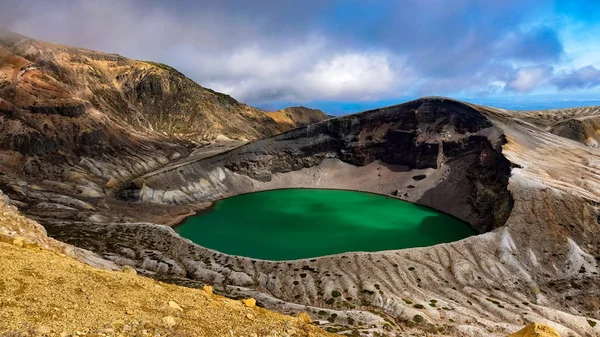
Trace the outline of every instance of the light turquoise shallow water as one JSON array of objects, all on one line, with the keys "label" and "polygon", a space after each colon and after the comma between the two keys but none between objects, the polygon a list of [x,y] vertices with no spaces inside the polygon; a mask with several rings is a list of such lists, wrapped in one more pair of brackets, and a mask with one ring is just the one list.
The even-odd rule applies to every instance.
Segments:
[{"label": "light turquoise shallow water", "polygon": [[475,234],[469,225],[455,218],[429,208],[381,195],[352,191],[312,189],[284,189],[245,194],[217,201],[209,212],[191,217],[175,228],[180,235],[198,244],[224,253],[268,260],[285,260],[307,258],[353,251],[376,251],[428,246],[462,239]]}]

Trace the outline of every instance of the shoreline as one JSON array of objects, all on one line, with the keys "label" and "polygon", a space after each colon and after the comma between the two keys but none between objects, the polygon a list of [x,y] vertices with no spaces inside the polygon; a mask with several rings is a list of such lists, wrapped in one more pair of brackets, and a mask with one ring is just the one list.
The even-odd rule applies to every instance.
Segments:
[{"label": "shoreline", "polygon": [[466,223],[476,232],[476,235],[483,234],[478,232],[468,221],[461,219],[456,216],[429,206],[418,203],[414,201],[410,201],[396,195],[375,192],[359,189],[338,188],[326,187],[282,187],[280,188],[272,188],[268,189],[251,191],[218,198],[211,201],[205,201],[190,205],[190,211],[184,215],[178,215],[172,221],[168,221],[165,225],[174,228],[180,225],[189,217],[195,215],[199,215],[207,213],[213,210],[214,204],[219,201],[244,195],[251,194],[274,191],[298,189],[309,190],[327,190],[338,191],[357,192],[384,197],[387,199],[393,199],[412,204],[418,207],[424,208],[438,212]]},{"label": "shoreline", "polygon": [[188,217],[192,216],[197,215],[211,211],[214,205],[214,202],[209,201],[205,202],[201,202],[190,206],[188,213],[183,214],[175,216],[172,220],[163,224],[169,227],[174,228],[182,224]]}]

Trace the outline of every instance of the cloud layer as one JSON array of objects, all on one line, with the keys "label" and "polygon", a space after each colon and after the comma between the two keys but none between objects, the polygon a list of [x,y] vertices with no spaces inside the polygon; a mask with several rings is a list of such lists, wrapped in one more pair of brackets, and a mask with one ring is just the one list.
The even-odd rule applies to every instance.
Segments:
[{"label": "cloud layer", "polygon": [[580,13],[582,9],[576,6],[565,9],[563,15],[557,16],[557,7],[544,0],[519,1],[437,0],[424,1],[416,0],[367,2],[351,0],[257,1],[235,0],[210,1],[106,0],[58,0],[50,2],[42,0],[23,0],[0,5],[0,23],[2,27],[39,39],[117,53],[134,58],[164,62],[174,66],[199,83],[253,104],[260,104],[278,101],[301,102],[320,100],[355,101],[371,101],[411,95],[497,95],[515,93],[530,93],[542,90],[589,90],[600,86],[600,65],[586,64],[582,67],[572,67],[573,55],[569,55],[557,17],[572,20],[567,12]]}]

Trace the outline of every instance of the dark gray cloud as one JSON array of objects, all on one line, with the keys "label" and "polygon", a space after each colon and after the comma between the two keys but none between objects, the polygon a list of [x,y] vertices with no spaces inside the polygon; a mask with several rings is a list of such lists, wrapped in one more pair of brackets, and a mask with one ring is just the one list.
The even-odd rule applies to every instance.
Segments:
[{"label": "dark gray cloud", "polygon": [[174,66],[201,84],[231,94],[238,99],[255,103],[283,100],[301,102],[311,100],[371,100],[414,94],[447,94],[455,92],[491,93],[505,89],[523,91],[534,90],[523,82],[526,75],[536,73],[532,69],[559,59],[563,53],[563,47],[556,31],[542,22],[532,23],[532,19],[545,15],[548,2],[544,0],[491,0],[405,0],[401,1],[315,0],[292,1],[270,0],[255,1],[239,0],[201,1],[117,0],[19,0],[0,3],[0,26],[35,38],[121,54],[129,57],[163,62]]},{"label": "dark gray cloud", "polygon": [[536,62],[542,62],[555,61],[559,59],[563,52],[563,46],[557,34],[556,30],[548,27],[540,26],[528,30],[510,34],[505,40],[500,43],[498,47],[500,56],[512,59]]},{"label": "dark gray cloud", "polygon": [[593,66],[585,66],[587,67],[580,68],[570,72],[564,71],[560,72],[556,75],[552,81],[552,84],[562,90],[569,89],[587,89],[595,87],[600,86],[600,69],[598,69]]}]

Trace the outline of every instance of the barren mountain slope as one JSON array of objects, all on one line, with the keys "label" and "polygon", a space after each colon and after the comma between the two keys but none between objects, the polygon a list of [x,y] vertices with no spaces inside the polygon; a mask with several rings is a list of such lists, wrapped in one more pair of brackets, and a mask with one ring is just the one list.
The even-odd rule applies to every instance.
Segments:
[{"label": "barren mountain slope", "polygon": [[290,129],[302,126],[306,126],[315,123],[328,119],[329,117],[319,110],[307,108],[302,106],[296,107],[291,107],[276,111],[272,112],[268,112],[267,115],[272,118],[280,124],[285,124],[290,125]]},{"label": "barren mountain slope", "polygon": [[[276,134],[297,126],[289,123],[277,123],[260,110],[240,103],[231,97],[200,86],[169,66],[163,64],[133,60],[117,55],[47,43],[4,31],[0,33],[0,96],[3,100],[0,106],[3,110],[16,114],[45,115],[49,118],[55,114],[72,118],[107,119],[120,125],[139,131],[154,131],[172,137],[182,137],[198,141],[215,138],[219,135],[234,139],[249,140]],[[49,135],[43,127],[36,129],[44,135]]]}]

